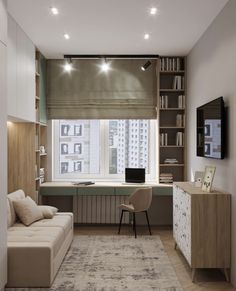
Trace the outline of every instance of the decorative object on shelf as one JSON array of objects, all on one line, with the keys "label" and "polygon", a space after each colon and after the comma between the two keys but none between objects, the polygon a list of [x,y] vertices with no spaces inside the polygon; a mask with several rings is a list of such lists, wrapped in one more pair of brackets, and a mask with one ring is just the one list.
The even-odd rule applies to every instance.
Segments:
[{"label": "decorative object on shelf", "polygon": [[40,154],[45,154],[46,153],[45,146],[41,145],[43,146],[40,146]]},{"label": "decorative object on shelf", "polygon": [[211,166],[206,166],[205,169],[203,181],[202,188],[203,192],[204,191],[210,192],[211,190],[213,181],[216,168],[217,167]]},{"label": "decorative object on shelf", "polygon": [[44,183],[45,179],[45,169],[44,168],[40,168],[40,173],[39,171],[40,177],[40,183]]},{"label": "decorative object on shelf", "polygon": [[201,187],[202,185],[203,178],[204,176],[204,172],[200,171],[195,171],[194,179],[195,185],[195,187]]}]

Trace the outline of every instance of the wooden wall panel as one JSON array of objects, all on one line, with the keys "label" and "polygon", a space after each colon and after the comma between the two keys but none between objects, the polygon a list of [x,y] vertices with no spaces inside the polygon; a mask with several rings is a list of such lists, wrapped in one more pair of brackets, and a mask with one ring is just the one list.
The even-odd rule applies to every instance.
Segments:
[{"label": "wooden wall panel", "polygon": [[36,162],[35,145],[35,124],[31,123],[11,123],[8,127],[8,193],[9,193],[18,189],[23,189],[27,195],[31,196],[35,200],[37,200],[35,189],[35,166]]}]

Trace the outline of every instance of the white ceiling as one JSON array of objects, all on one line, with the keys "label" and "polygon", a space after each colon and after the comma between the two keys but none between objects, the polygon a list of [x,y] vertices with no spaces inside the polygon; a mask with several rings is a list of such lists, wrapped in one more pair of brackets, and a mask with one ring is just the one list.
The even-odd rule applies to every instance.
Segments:
[{"label": "white ceiling", "polygon": [[[204,32],[229,0],[36,0],[8,0],[8,9],[10,13],[20,25],[34,43],[47,58],[62,58],[63,54],[149,54],[172,55],[186,55],[191,49]],[[159,10],[159,15],[151,16],[148,11],[152,6],[156,6]],[[59,10],[59,15],[53,16],[50,12],[50,6],[56,6]],[[70,40],[65,40],[63,35],[66,31],[71,36]],[[144,40],[143,36],[146,32],[150,33],[150,40]]]}]

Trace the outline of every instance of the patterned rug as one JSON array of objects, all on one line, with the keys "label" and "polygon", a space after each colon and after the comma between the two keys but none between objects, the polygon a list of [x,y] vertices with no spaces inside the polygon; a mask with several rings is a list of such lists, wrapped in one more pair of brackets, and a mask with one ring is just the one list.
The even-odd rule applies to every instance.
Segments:
[{"label": "patterned rug", "polygon": [[64,261],[51,288],[7,288],[6,291],[40,291],[45,290],[56,291],[118,291],[122,290],[133,291],[163,290],[170,291],[178,291],[183,290],[176,276],[175,272],[165,251],[159,236],[140,236],[136,239],[129,236],[79,236],[75,236],[71,247]]}]

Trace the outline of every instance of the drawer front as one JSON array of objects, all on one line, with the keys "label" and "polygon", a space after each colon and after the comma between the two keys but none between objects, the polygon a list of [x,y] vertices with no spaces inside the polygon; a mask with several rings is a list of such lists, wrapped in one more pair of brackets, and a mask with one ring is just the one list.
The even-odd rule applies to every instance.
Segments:
[{"label": "drawer front", "polygon": [[180,198],[178,194],[180,189],[175,184],[173,187],[173,234],[174,238],[177,243],[179,242],[179,234],[180,216]]},{"label": "drawer front", "polygon": [[112,187],[87,187],[89,188],[83,187],[78,187],[77,190],[77,194],[80,195],[101,195],[99,196],[108,195],[115,195],[114,192],[114,188]]},{"label": "drawer front", "polygon": [[76,187],[40,187],[40,195],[45,196],[73,196],[77,194],[77,190]]},{"label": "drawer front", "polygon": [[181,197],[181,205],[180,224],[180,248],[190,265],[191,265],[191,196],[187,193],[182,190],[180,195]]},{"label": "drawer front", "polygon": [[173,192],[173,232],[175,240],[183,254],[191,266],[191,196],[180,188],[174,185]]}]

